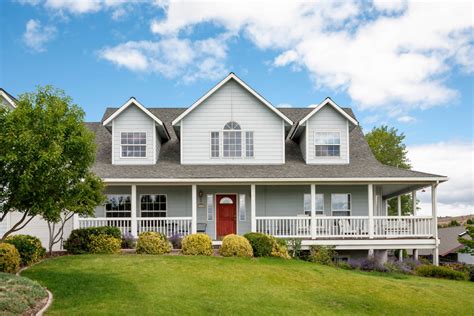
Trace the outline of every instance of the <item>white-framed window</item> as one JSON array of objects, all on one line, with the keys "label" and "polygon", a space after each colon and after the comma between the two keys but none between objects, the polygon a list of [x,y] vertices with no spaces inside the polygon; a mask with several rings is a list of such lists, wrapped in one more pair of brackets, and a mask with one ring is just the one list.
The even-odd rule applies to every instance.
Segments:
[{"label": "white-framed window", "polygon": [[[315,197],[316,197],[316,215],[324,215],[324,194],[320,193],[317,193]],[[311,194],[304,194],[304,214],[311,216]]]},{"label": "white-framed window", "polygon": [[220,137],[219,132],[211,132],[211,157],[214,158],[218,158],[220,155]]},{"label": "white-framed window", "polygon": [[245,157],[249,158],[253,158],[255,154],[254,139],[254,131],[242,131],[240,126],[237,122],[231,121],[226,123],[222,131],[211,131],[210,136],[210,158],[241,158]]},{"label": "white-framed window", "polygon": [[250,158],[254,157],[254,132],[252,131],[246,131],[245,134],[245,147],[246,157]]},{"label": "white-framed window", "polygon": [[335,216],[350,216],[351,212],[351,194],[349,193],[334,193],[332,194],[331,195],[331,207],[332,215]]},{"label": "white-framed window", "polygon": [[242,221],[246,221],[246,198],[245,194],[240,194],[239,197],[239,220]]},{"label": "white-framed window", "polygon": [[315,146],[315,157],[340,157],[340,145],[341,141],[340,136],[340,132],[315,132],[314,138]]},{"label": "white-framed window", "polygon": [[127,194],[106,194],[107,200],[105,206],[105,213],[106,217],[131,217],[131,196]]},{"label": "white-framed window", "polygon": [[167,196],[164,194],[144,194],[140,196],[140,211],[141,217],[166,217],[167,211]]},{"label": "white-framed window", "polygon": [[146,132],[121,132],[121,158],[146,158]]},{"label": "white-framed window", "polygon": [[213,221],[214,215],[214,199],[212,194],[207,194],[207,221]]}]

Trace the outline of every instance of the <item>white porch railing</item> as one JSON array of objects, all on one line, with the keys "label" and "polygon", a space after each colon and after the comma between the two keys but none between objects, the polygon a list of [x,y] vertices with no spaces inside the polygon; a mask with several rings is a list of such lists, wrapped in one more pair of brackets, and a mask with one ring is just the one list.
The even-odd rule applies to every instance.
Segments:
[{"label": "white porch railing", "polygon": [[300,237],[305,238],[311,237],[311,217],[287,216],[278,217],[270,216],[266,216],[264,217],[256,217],[256,228],[257,232],[263,233],[279,237],[286,238],[293,238]]},{"label": "white porch railing", "polygon": [[149,218],[143,217],[141,218],[137,218],[138,224],[138,233],[146,232],[150,231],[157,232],[164,234],[168,237],[179,234],[184,236],[191,233],[191,225],[192,217],[169,217]]},{"label": "white porch railing", "polygon": [[428,237],[433,236],[432,228],[433,226],[433,220],[431,217],[397,216],[388,216],[378,217],[374,217],[374,237],[390,238],[403,237]]},{"label": "white porch railing", "polygon": [[[432,226],[432,217],[395,216],[373,217],[373,234],[371,237],[369,226],[370,222],[368,216],[317,216],[315,220],[315,238],[388,238],[411,237],[420,238],[433,237]],[[307,216],[299,216],[295,217],[283,216],[266,216],[262,217],[256,217],[256,231],[282,238],[311,238],[311,217]]]},{"label": "white porch railing", "polygon": [[131,232],[131,218],[78,218],[79,228],[98,227],[107,226],[111,226],[118,227],[123,235]]}]

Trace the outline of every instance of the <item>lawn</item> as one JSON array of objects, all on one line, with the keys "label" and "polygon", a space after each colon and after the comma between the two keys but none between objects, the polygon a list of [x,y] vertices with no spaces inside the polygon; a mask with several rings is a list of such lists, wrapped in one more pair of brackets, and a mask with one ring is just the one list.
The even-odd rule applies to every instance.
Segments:
[{"label": "lawn", "polygon": [[273,315],[322,314],[423,315],[472,315],[474,308],[474,282],[455,281],[348,271],[300,261],[277,259],[248,259],[207,257],[124,255],[82,255],[55,258],[34,266],[21,274],[37,281],[52,291],[55,299],[47,314],[112,314],[116,315],[137,314],[179,314],[184,315],[207,314],[232,314],[241,315],[256,314]]}]

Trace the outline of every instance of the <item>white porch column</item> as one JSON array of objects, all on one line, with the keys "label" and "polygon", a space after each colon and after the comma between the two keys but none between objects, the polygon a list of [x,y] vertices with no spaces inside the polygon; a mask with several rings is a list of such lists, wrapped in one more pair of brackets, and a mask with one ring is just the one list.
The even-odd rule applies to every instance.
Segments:
[{"label": "white porch column", "polygon": [[255,232],[257,231],[256,216],[256,186],[255,184],[251,184],[251,232]]},{"label": "white porch column", "polygon": [[439,265],[439,248],[437,221],[437,185],[439,184],[433,184],[431,189],[432,201],[432,219],[433,227],[432,225],[434,240],[435,238],[435,243],[436,245],[434,250],[433,251],[433,264],[437,266]]},{"label": "white porch column", "polygon": [[398,195],[397,198],[397,212],[398,216],[401,216],[401,208],[402,210],[401,203],[401,195]]},{"label": "white porch column", "polygon": [[315,184],[311,184],[311,229],[311,238],[314,239],[316,238],[316,188]]},{"label": "white porch column", "polygon": [[197,232],[197,186],[198,185],[194,184],[192,186],[192,203],[191,201],[192,207],[192,212],[191,229],[191,233],[193,234]]},{"label": "white porch column", "polygon": [[[79,215],[77,214],[73,214],[72,221],[73,230],[74,229],[79,229]],[[8,216],[8,214],[6,218],[7,220],[7,230],[9,227]]]},{"label": "white porch column", "polygon": [[374,205],[373,184],[368,184],[368,218],[369,216],[368,225],[369,225],[368,230],[369,234],[369,238],[372,239],[374,238],[374,221],[373,217],[374,213]]},{"label": "white porch column", "polygon": [[137,194],[136,185],[134,184],[132,185],[131,186],[131,234],[135,239],[138,235],[138,231],[137,214]]},{"label": "white porch column", "polygon": [[414,260],[418,260],[419,258],[419,253],[418,249],[414,249],[413,252],[413,258]]},{"label": "white porch column", "polygon": [[400,262],[403,262],[403,249],[400,249],[399,252],[399,258],[398,258]]},{"label": "white porch column", "polygon": [[413,216],[416,216],[416,191],[412,191],[412,210],[413,210],[412,212]]}]

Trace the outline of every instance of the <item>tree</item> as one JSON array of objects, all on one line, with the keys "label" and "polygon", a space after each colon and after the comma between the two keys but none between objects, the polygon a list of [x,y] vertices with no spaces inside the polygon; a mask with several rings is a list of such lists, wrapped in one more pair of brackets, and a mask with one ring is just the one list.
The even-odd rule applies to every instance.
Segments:
[{"label": "tree", "polygon": [[474,255],[474,226],[470,226],[472,225],[466,227],[467,234],[469,235],[470,239],[470,240],[463,237],[458,237],[458,241],[465,246],[464,249],[461,250],[461,252],[466,253],[470,253],[468,254]]},{"label": "tree", "polygon": [[[373,128],[371,132],[367,133],[365,137],[376,159],[383,164],[403,169],[410,169],[411,167],[409,159],[408,160],[406,146],[404,143],[405,135],[402,133],[398,133],[397,129],[382,125],[381,127]],[[410,195],[403,195],[401,198],[401,211],[402,215],[412,214],[413,210],[412,199]],[[388,211],[390,215],[397,215],[398,203],[397,199],[392,199],[388,201],[389,206]]]},{"label": "tree", "polygon": [[10,212],[18,212],[22,214],[20,218],[1,238],[5,238],[10,234],[23,228],[35,217],[41,216],[53,226],[61,222],[65,212],[69,214],[63,219],[69,219],[70,213],[91,214],[94,207],[103,201],[103,185],[101,180],[90,172],[95,156],[94,134],[83,124],[84,112],[61,90],[47,86],[38,88],[36,92],[23,94],[19,99],[15,110],[10,110],[4,107],[0,107],[0,179],[0,220],[5,219]]}]

